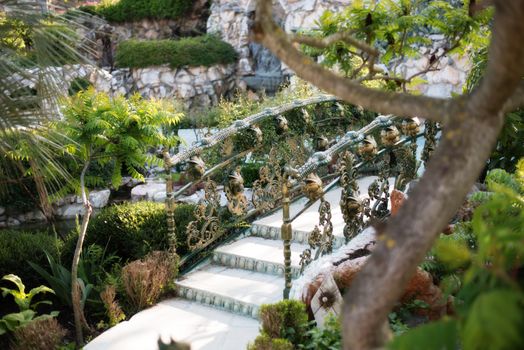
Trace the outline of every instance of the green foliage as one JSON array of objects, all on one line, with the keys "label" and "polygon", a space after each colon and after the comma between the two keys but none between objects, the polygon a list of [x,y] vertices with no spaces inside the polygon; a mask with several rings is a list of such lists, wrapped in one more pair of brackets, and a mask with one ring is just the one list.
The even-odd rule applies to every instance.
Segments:
[{"label": "green foliage", "polygon": [[294,350],[293,344],[286,339],[278,338],[273,338],[268,335],[263,333],[256,338],[253,343],[250,343],[247,348],[249,350]]},{"label": "green foliage", "polygon": [[41,265],[46,263],[46,256],[43,250],[45,250],[54,258],[58,257],[62,246],[62,242],[54,236],[45,232],[33,232],[14,230],[0,230],[0,275],[14,273],[29,285],[33,285],[40,284],[43,280],[36,275],[28,263],[29,260]]},{"label": "green foliage", "polygon": [[48,293],[55,293],[52,289],[43,285],[32,289],[27,294],[25,291],[25,286],[19,276],[12,274],[2,276],[2,280],[9,281],[16,285],[16,289],[5,288],[5,287],[0,288],[2,291],[2,296],[11,295],[21,311],[29,310],[30,309],[34,309],[40,304],[51,304],[51,301],[43,301],[32,303],[32,299],[37,295],[41,293],[43,294]]},{"label": "green foliage", "polygon": [[92,85],[89,80],[85,78],[77,77],[71,81],[68,91],[69,96],[72,96],[81,91],[84,91],[91,87]]},{"label": "green foliage", "polygon": [[[53,289],[63,305],[72,306],[71,285],[71,273],[69,269],[65,267],[46,253],[47,258],[50,271],[49,272],[42,267],[34,263],[29,262],[30,265],[38,274],[42,276]],[[79,265],[79,276],[78,280],[81,291],[81,307],[83,308],[88,297],[93,288],[93,285],[87,282],[81,263]]]},{"label": "green foliage", "polygon": [[123,22],[136,21],[147,18],[152,19],[177,19],[184,15],[192,7],[193,1],[189,0],[122,0],[105,5],[95,6],[85,6],[80,8],[83,12],[99,15],[112,22]]},{"label": "green foliage", "polygon": [[296,300],[284,300],[275,304],[265,304],[260,307],[260,318],[262,326],[261,333],[266,334],[272,338],[281,338],[286,339],[294,345],[303,344],[306,338],[306,332],[308,328],[308,317],[306,311],[305,304]]},{"label": "green foliage", "polygon": [[306,334],[308,340],[299,346],[299,349],[314,350],[338,350],[342,349],[342,340],[340,320],[334,315],[330,314],[326,317],[324,324],[324,328],[322,329],[313,326]]},{"label": "green foliage", "polygon": [[130,40],[121,42],[118,46],[115,57],[116,65],[120,67],[142,68],[167,64],[172,68],[178,68],[186,66],[209,66],[217,64],[226,64],[235,62],[237,56],[233,47],[216,36],[208,35],[185,38],[178,40]]},{"label": "green foliage", "polygon": [[[87,89],[70,98],[63,110],[64,120],[56,123],[55,128],[62,131],[69,139],[65,147],[65,153],[75,156],[80,161],[73,178],[78,179],[82,168],[86,163],[104,166],[109,164],[113,165],[112,184],[116,188],[121,184],[124,168],[131,177],[141,180],[145,179],[142,174],[145,164],[153,164],[158,165],[162,162],[157,158],[147,153],[150,148],[159,146],[172,147],[177,143],[177,137],[170,135],[165,135],[160,128],[177,124],[181,114],[174,111],[174,106],[166,101],[154,100],[145,100],[137,94],[127,99],[122,96],[112,98],[104,93],[98,93],[91,89]],[[78,189],[79,180],[70,181],[69,187],[63,187],[62,192],[69,192],[71,188]],[[97,179],[91,179],[91,183],[97,183]]]},{"label": "green foliage", "polygon": [[[169,246],[169,242],[166,223],[167,218],[164,203],[138,202],[136,203],[127,203],[113,206],[102,209],[98,215],[92,219],[87,232],[85,243],[87,245],[96,244],[105,249],[107,255],[116,255],[124,262],[142,258],[151,251],[160,250],[166,250]],[[194,219],[193,211],[195,207],[193,205],[179,204],[175,210],[175,218],[177,237],[177,251],[181,256],[187,252],[186,231],[187,224]],[[67,262],[71,258],[76,240],[76,236],[70,238],[65,250],[63,257]]]},{"label": "green foliage", "polygon": [[439,321],[420,326],[401,335],[396,337],[389,345],[388,349],[399,350],[412,350],[419,349],[422,347],[426,350],[453,350],[457,349],[457,328],[456,321],[447,319],[444,319]]},{"label": "green foliage", "polygon": [[33,321],[56,317],[59,313],[55,310],[49,314],[43,315],[36,317],[36,307],[41,304],[52,304],[51,302],[46,300],[35,303],[32,303],[32,300],[36,295],[46,293],[54,293],[52,289],[42,285],[38,287],[31,289],[29,293],[25,293],[25,286],[20,278],[14,274],[4,275],[2,279],[3,280],[9,281],[16,285],[16,289],[11,289],[3,287],[1,288],[3,297],[10,295],[14,298],[15,303],[19,306],[19,313],[11,313],[3,316],[0,320],[0,335],[5,333],[14,331],[18,328],[23,326]]},{"label": "green foliage", "polygon": [[[488,42],[488,25],[493,12],[487,11],[473,18],[469,16],[467,2],[464,5],[458,2],[446,1],[425,1],[415,0],[397,1],[389,0],[377,2],[364,0],[365,1],[354,1],[342,11],[335,13],[327,11],[322,15],[317,23],[319,29],[306,34],[318,37],[324,37],[340,32],[350,32],[355,38],[367,43],[378,50],[380,55],[376,63],[380,63],[393,68],[388,75],[395,74],[397,65],[407,58],[420,58],[419,47],[431,47],[432,42],[428,35],[442,35],[449,52],[462,54],[467,50],[478,48]],[[346,76],[355,77],[365,77],[369,72],[365,61],[354,46],[339,41],[322,50],[304,47],[305,52],[314,57],[323,56],[322,64],[331,67],[338,66]],[[391,81],[384,81],[379,83],[368,83],[368,85],[388,89],[399,89],[401,85]]]},{"label": "green foliage", "polygon": [[453,349],[460,348],[465,350],[490,349],[516,349],[524,347],[524,298],[522,277],[524,246],[522,239],[522,229],[524,225],[524,179],[521,172],[524,168],[524,162],[518,162],[516,175],[512,175],[499,168],[487,173],[488,190],[493,193],[479,206],[475,209],[471,223],[464,225],[470,228],[475,237],[473,245],[468,237],[468,230],[458,231],[458,237],[449,236],[441,237],[437,243],[437,258],[446,263],[449,274],[442,279],[441,286],[445,293],[455,294],[456,315],[450,320],[446,319],[407,331],[390,344],[392,349],[418,349],[422,343],[425,349]]}]

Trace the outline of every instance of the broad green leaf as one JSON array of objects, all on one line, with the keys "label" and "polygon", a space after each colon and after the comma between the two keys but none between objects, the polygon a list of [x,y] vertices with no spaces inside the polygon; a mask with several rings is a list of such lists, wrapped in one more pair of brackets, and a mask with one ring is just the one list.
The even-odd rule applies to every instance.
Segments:
[{"label": "broad green leaf", "polygon": [[482,294],[474,301],[462,332],[463,350],[475,350],[492,349],[505,350],[520,349],[524,348],[524,337],[521,336],[524,329],[524,298],[523,294],[512,290],[497,290]]},{"label": "broad green leaf", "polygon": [[395,350],[453,350],[458,349],[457,344],[457,339],[458,335],[457,330],[457,324],[456,320],[444,319],[439,321],[427,324],[411,329],[396,337],[388,345],[388,349]]}]

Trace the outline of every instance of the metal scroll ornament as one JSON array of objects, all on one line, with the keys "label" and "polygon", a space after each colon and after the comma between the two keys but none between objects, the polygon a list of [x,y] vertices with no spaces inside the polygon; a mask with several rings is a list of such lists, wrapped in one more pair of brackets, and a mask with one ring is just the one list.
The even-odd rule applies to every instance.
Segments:
[{"label": "metal scroll ornament", "polygon": [[[301,261],[300,259],[301,274],[306,266],[314,260],[318,259],[321,256],[332,252],[333,246],[333,238],[334,240],[333,232],[332,217],[330,203],[321,196],[321,200],[319,210],[319,225],[316,225],[312,232],[310,233],[308,241],[309,247],[300,255]],[[314,258],[312,253],[316,248]]]},{"label": "metal scroll ornament", "polygon": [[438,127],[436,122],[426,120],[425,124],[425,128],[424,135],[425,142],[421,157],[424,163],[424,166],[426,166],[428,161],[436,146],[436,135],[438,131]]},{"label": "metal scroll ornament", "polygon": [[368,188],[368,193],[369,199],[375,201],[371,209],[371,216],[377,219],[382,219],[386,217],[389,213],[388,205],[389,199],[389,177],[391,162],[391,157],[388,151],[383,156],[383,160],[380,166],[379,178],[373,182]]},{"label": "metal scroll ornament", "polygon": [[227,184],[225,188],[225,193],[228,200],[227,206],[229,211],[234,215],[240,216],[246,212],[248,204],[246,196],[244,194],[244,182],[243,178],[240,173],[240,169],[238,168],[228,176],[228,180]]},{"label": "metal scroll ornament", "polygon": [[345,223],[343,233],[347,243],[360,232],[365,228],[365,217],[369,216],[370,210],[369,206],[370,202],[368,198],[364,199],[359,198],[360,193],[356,179],[356,172],[353,167],[354,161],[354,157],[348,150],[340,157],[338,167],[340,175],[340,182],[342,190],[340,204],[341,209]]},{"label": "metal scroll ornament", "polygon": [[222,232],[220,228],[218,217],[218,210],[220,203],[220,195],[217,190],[217,184],[213,181],[208,179],[205,184],[205,193],[203,201],[198,205],[194,212],[195,220],[189,223],[186,230],[187,236],[187,243],[190,250],[194,250],[203,248],[216,239],[221,236]]},{"label": "metal scroll ornament", "polygon": [[275,207],[276,203],[281,199],[282,193],[281,184],[283,180],[282,171],[277,155],[278,149],[274,146],[270,151],[268,164],[260,168],[259,173],[259,179],[254,182],[253,185],[252,203],[255,208],[263,213]]}]

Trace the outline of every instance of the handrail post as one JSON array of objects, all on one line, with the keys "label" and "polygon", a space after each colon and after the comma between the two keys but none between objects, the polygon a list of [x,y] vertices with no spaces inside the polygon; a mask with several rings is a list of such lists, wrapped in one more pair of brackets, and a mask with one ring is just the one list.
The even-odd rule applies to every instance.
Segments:
[{"label": "handrail post", "polygon": [[291,247],[292,229],[290,219],[290,205],[289,190],[288,175],[285,171],[283,178],[282,187],[283,223],[281,227],[281,237],[283,241],[284,247],[284,271],[285,287],[283,293],[283,298],[288,300],[292,284],[291,279]]},{"label": "handrail post", "polygon": [[163,152],[164,166],[166,174],[166,201],[165,199],[167,222],[167,226],[169,245],[169,249],[171,253],[176,253],[177,238],[176,237],[176,229],[174,215],[176,205],[174,197],[174,185],[172,176],[171,171],[172,166],[169,153],[166,148]]}]

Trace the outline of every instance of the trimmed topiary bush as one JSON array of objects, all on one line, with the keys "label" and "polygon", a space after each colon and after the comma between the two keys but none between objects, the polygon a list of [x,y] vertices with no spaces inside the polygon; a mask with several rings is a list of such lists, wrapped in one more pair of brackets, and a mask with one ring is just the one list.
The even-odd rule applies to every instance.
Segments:
[{"label": "trimmed topiary bush", "polygon": [[120,0],[118,3],[107,5],[83,7],[80,9],[92,14],[96,14],[103,17],[110,22],[124,22],[135,21],[147,18],[152,19],[176,19],[181,17],[191,9],[193,2],[192,0]]},{"label": "trimmed topiary bush", "polygon": [[150,40],[146,41],[136,40],[123,41],[118,45],[115,58],[117,66],[121,67],[138,68],[142,68],[167,64],[172,68],[178,68],[184,66],[209,66],[217,64],[226,64],[235,62],[237,56],[233,47],[216,36],[209,35],[199,36],[200,37],[185,38],[178,40]]},{"label": "trimmed topiary bush", "polygon": [[265,304],[260,307],[260,318],[262,326],[261,335],[267,334],[271,338],[281,338],[286,339],[294,345],[297,346],[304,343],[308,329],[308,317],[305,304],[297,300],[284,300],[274,304]]},{"label": "trimmed topiary bush", "polygon": [[[106,248],[106,255],[115,255],[121,258],[123,262],[140,259],[152,251],[159,250],[165,250],[169,247],[168,240],[165,205],[161,203],[145,202],[127,203],[105,208],[95,217],[91,221],[88,227],[85,245],[97,244]],[[188,223],[194,219],[193,213],[195,206],[186,204],[178,204],[175,213],[175,221],[177,228],[177,253],[181,255],[187,253],[186,234],[185,230]],[[64,258],[69,260],[76,242],[76,236],[69,240]]]},{"label": "trimmed topiary bush", "polygon": [[54,236],[46,232],[32,232],[16,230],[0,230],[0,277],[12,273],[19,276],[30,289],[45,282],[31,267],[27,262],[30,261],[43,266],[47,266],[47,261],[44,250],[48,252],[53,258],[58,258],[62,242]]},{"label": "trimmed topiary bush", "polygon": [[253,342],[248,345],[248,350],[293,350],[294,348],[292,343],[285,339],[278,338],[274,339],[269,336],[270,335],[264,334],[260,334]]}]

